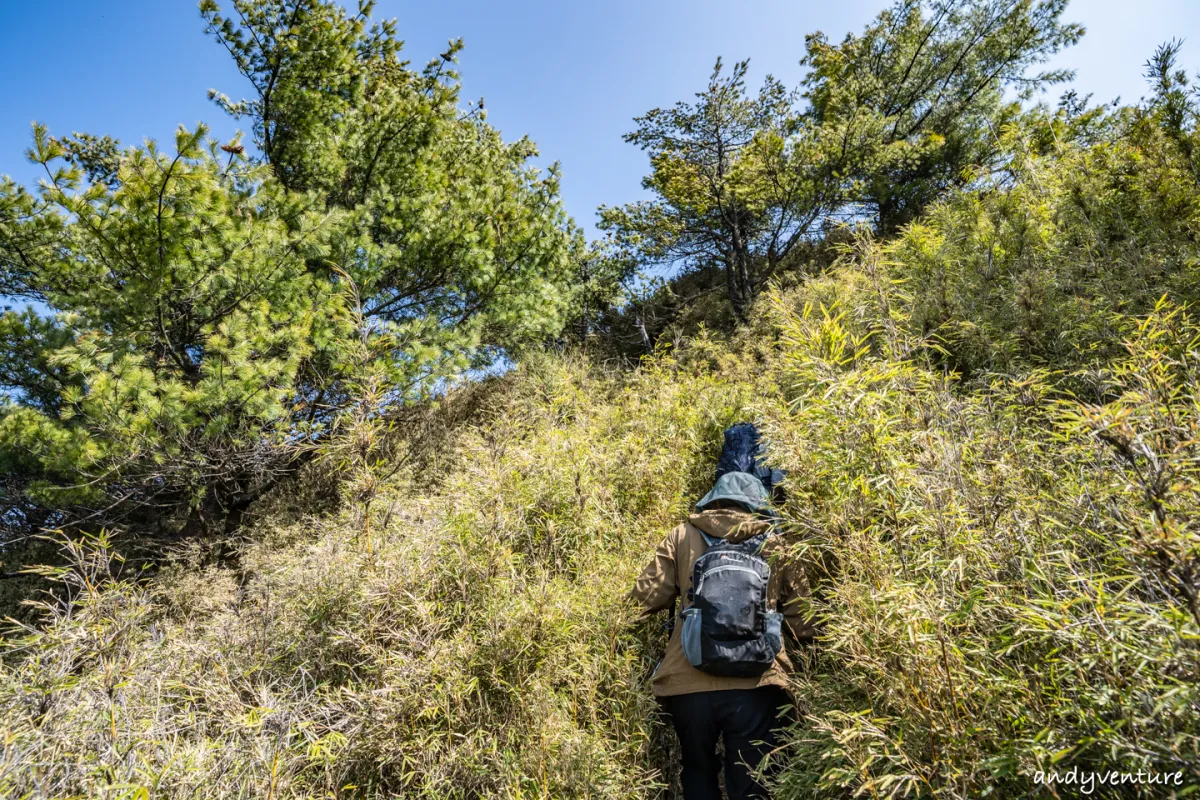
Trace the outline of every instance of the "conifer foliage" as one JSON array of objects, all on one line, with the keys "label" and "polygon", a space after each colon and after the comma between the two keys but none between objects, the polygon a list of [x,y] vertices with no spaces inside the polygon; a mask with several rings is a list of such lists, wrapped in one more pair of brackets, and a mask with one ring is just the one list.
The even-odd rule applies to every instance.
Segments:
[{"label": "conifer foliage", "polygon": [[[30,528],[75,519],[203,530],[235,528],[247,506],[304,460],[353,400],[352,384],[370,370],[389,390],[376,411],[418,395],[441,378],[558,331],[562,322],[576,234],[561,209],[556,173],[541,175],[528,163],[536,151],[528,139],[506,144],[485,121],[481,105],[460,109],[455,43],[421,72],[406,67],[392,22],[370,24],[371,3],[350,14],[336,4],[306,0],[264,3],[236,2],[229,18],[212,1],[200,4],[208,30],[230,53],[256,94],[246,101],[213,95],[224,110],[251,123],[258,152],[237,141],[216,143],[204,126],[179,131],[172,146],[122,147],[109,138],[82,135],[58,139],[37,125],[29,158],[47,173],[34,191],[6,179],[0,187],[0,294],[39,303],[45,314],[7,312],[0,321],[1,381],[9,396],[0,409],[0,458],[8,523]],[[367,364],[359,356],[363,336],[371,341]]]},{"label": "conifer foliage", "polygon": [[819,239],[837,219],[869,221],[885,234],[894,233],[950,188],[968,183],[971,176],[996,164],[1000,154],[998,131],[1021,111],[1020,102],[1004,100],[1007,89],[1023,99],[1070,76],[1067,70],[1032,71],[1054,54],[1077,41],[1084,29],[1061,20],[1066,0],[901,0],[878,15],[859,35],[848,35],[836,46],[819,32],[805,38],[807,76],[794,91],[769,75],[756,93],[746,90],[747,61],[724,73],[720,60],[697,100],[654,109],[635,119],[637,127],[625,137],[648,153],[652,171],[642,180],[653,199],[601,210],[601,224],[618,250],[645,264],[667,263],[690,271],[714,270],[721,275],[735,320],[745,324],[751,303],[770,279],[796,264],[801,244]]}]

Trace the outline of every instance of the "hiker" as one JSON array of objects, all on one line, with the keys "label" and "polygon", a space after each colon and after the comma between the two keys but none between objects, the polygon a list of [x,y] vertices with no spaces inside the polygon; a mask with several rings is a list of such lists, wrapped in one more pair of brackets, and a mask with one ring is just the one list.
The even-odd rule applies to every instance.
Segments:
[{"label": "hiker", "polygon": [[[683,610],[672,630],[665,655],[653,675],[653,692],[669,716],[681,744],[682,784],[685,800],[719,800],[717,741],[724,737],[724,778],[729,800],[769,797],[767,791],[753,776],[764,755],[778,745],[778,733],[790,714],[787,677],[792,667],[783,647],[783,627],[800,642],[812,641],[813,632],[795,601],[808,595],[808,584],[800,567],[768,562],[782,548],[768,513],[771,496],[761,480],[751,473],[734,471],[723,474],[685,522],[670,532],[657,548],[654,559],[637,579],[633,594],[649,614],[667,609],[682,599]],[[693,593],[693,577],[701,588]]]}]

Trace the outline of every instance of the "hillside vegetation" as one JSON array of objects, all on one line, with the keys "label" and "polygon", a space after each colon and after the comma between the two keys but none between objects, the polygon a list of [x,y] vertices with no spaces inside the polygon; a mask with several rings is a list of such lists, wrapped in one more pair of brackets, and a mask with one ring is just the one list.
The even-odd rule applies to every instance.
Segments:
[{"label": "hillside vegetation", "polygon": [[[780,797],[875,796],[1016,796],[1031,792],[1038,768],[1185,770],[1190,785],[1200,777],[1197,634],[1197,323],[1173,300],[1195,280],[1196,180],[1176,161],[1147,159],[1139,146],[1116,144],[1013,155],[1017,178],[1009,188],[956,195],[887,246],[863,238],[828,275],[772,291],[760,304],[753,326],[729,340],[702,333],[645,360],[635,371],[610,370],[580,354],[535,356],[505,376],[458,390],[393,431],[363,423],[305,475],[310,492],[333,480],[342,488],[339,509],[312,516],[297,486],[258,513],[234,563],[217,564],[186,548],[149,583],[118,572],[120,541],[98,536],[70,545],[75,564],[61,572],[71,601],[48,605],[46,623],[11,639],[0,691],[6,742],[0,785],[9,796],[242,796],[647,797],[668,775],[645,681],[664,638],[655,622],[640,622],[625,593],[647,552],[709,481],[720,430],[745,417],[765,427],[775,461],[790,471],[786,531],[813,574],[820,640],[804,657],[794,686],[803,716],[786,748]],[[1119,217],[1149,241],[1116,238],[1104,226]],[[1107,250],[1106,270],[1089,273],[1087,255]],[[1028,290],[1055,314],[1028,316]],[[1151,219],[1183,208],[1169,229]],[[978,283],[1008,287],[985,296]]]},{"label": "hillside vegetation", "polygon": [[[650,337],[643,319],[662,296],[609,297],[636,236],[570,255],[595,271],[559,295],[552,282],[573,231],[556,216],[556,190],[509,165],[504,173],[530,192],[510,213],[553,235],[520,297],[518,288],[444,351],[400,350],[385,321],[365,322],[364,307],[397,294],[320,266],[342,249],[323,244],[287,297],[306,298],[310,280],[338,289],[327,319],[337,369],[276,373],[289,380],[325,375],[337,411],[287,428],[305,409],[272,408],[273,470],[247,479],[257,498],[215,529],[204,496],[145,527],[95,523],[44,501],[67,479],[51,471],[12,507],[43,518],[61,558],[38,572],[56,588],[5,633],[0,668],[0,796],[28,798],[674,798],[672,746],[647,685],[666,640],[661,618],[642,618],[627,591],[655,545],[710,485],[723,428],[750,419],[764,431],[773,464],[788,471],[781,533],[810,576],[816,642],[796,649],[793,689],[799,715],[776,759],[779,799],[1056,797],[1036,776],[1050,770],[1180,773],[1179,783],[1096,787],[1095,797],[1187,797],[1200,783],[1200,326],[1200,139],[1195,92],[1168,45],[1151,60],[1152,98],[1137,106],[1090,108],[1071,97],[1057,110],[988,106],[998,116],[984,164],[951,169],[931,130],[879,145],[842,203],[888,206],[890,223],[847,225],[822,236],[812,261],[753,262],[724,317],[699,304]],[[524,343],[503,375],[395,390],[396,369],[429,370],[444,357],[477,363],[508,314]],[[699,213],[686,169],[661,156],[663,206],[611,212],[626,234],[656,213]],[[574,298],[581,339],[530,342],[536,294]],[[153,492],[145,465],[192,462],[135,422],[138,468],[102,490]],[[907,170],[935,197],[914,212],[903,197],[863,199],[890,174]],[[654,347],[634,363],[611,333],[638,325]],[[10,434],[51,407],[12,403],[0,420]],[[361,253],[399,245],[370,226],[359,230]],[[74,441],[102,435],[63,414],[56,430]],[[219,185],[208,156],[194,155],[195,187]],[[156,350],[121,339],[147,365]],[[830,75],[837,54],[812,41]],[[276,217],[254,223],[299,236]],[[484,261],[499,245],[472,243]],[[394,194],[366,194],[391,210]]]}]

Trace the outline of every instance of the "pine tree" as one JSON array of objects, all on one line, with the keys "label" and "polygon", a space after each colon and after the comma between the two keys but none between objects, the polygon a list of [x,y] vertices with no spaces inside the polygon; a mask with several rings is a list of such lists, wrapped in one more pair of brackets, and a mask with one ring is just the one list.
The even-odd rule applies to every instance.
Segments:
[{"label": "pine tree", "polygon": [[1084,34],[1083,26],[1061,22],[1067,0],[902,0],[883,12],[858,35],[849,35],[835,46],[821,33],[807,35],[805,64],[811,68],[803,83],[809,117],[825,138],[843,142],[837,170],[845,182],[846,199],[870,216],[883,234],[891,234],[949,189],[964,184],[973,171],[994,166],[1001,149],[999,138],[1003,126],[1021,112],[1021,100],[1072,76],[1069,70],[1030,71]]},{"label": "pine tree", "polygon": [[370,2],[351,15],[334,2],[234,3],[236,24],[208,0],[200,5],[207,26],[259,93],[239,103],[214,93],[219,106],[251,121],[257,152],[239,141],[215,142],[204,127],[178,131],[172,153],[153,144],[125,149],[107,137],[77,135],[59,140],[37,125],[29,158],[47,171],[42,187],[31,191],[7,179],[0,186],[0,294],[37,302],[50,313],[0,316],[0,382],[10,396],[0,408],[0,465],[10,523],[34,526],[77,520],[191,530],[233,529],[250,503],[302,464],[345,412],[360,407],[355,396],[363,337],[371,338],[372,369],[392,406],[428,392],[441,379],[558,332],[565,318],[578,234],[561,207],[556,170],[543,177],[528,162],[537,153],[529,140],[506,143],[485,121],[481,103],[462,110],[453,62],[458,43],[420,72],[405,66],[393,22],[369,24]]},{"label": "pine tree", "polygon": [[686,271],[717,270],[722,274],[735,321],[745,322],[748,307],[767,281],[788,265],[802,242],[818,240],[837,220],[871,220],[882,233],[891,234],[950,188],[965,184],[975,170],[994,166],[1000,155],[998,129],[1022,110],[1019,101],[1005,102],[1005,87],[1016,87],[1019,99],[1069,76],[1064,71],[1029,72],[1032,68],[1081,37],[1082,27],[1060,22],[1066,0],[899,0],[857,35],[832,46],[820,32],[807,37],[805,63],[811,70],[795,92],[768,76],[756,95],[745,90],[746,61],[723,75],[720,61],[697,101],[653,110],[635,120],[638,127],[625,138],[648,152],[652,171],[642,182],[655,199],[601,211],[601,224],[631,259],[647,265],[669,265]]}]

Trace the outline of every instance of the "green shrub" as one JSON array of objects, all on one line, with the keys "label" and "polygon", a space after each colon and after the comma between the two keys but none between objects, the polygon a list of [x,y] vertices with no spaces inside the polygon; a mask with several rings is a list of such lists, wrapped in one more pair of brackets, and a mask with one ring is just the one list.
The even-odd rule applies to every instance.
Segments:
[{"label": "green shrub", "polygon": [[[801,312],[781,309],[784,342],[780,372],[791,402],[781,409],[764,408],[776,461],[791,471],[788,516],[820,577],[814,611],[823,624],[819,655],[795,681],[803,718],[786,753],[782,797],[828,797],[840,790],[867,796],[1005,797],[1034,795],[1037,770],[1061,769],[1184,772],[1190,784],[1200,778],[1196,639],[1200,626],[1194,615],[1196,532],[1188,523],[1196,514],[1194,437],[1197,407],[1190,367],[1199,330],[1176,311],[1163,309],[1143,322],[1125,357],[1106,373],[1106,393],[1117,398],[1102,407],[1082,407],[1037,371],[1019,379],[998,376],[969,394],[939,373],[871,351],[852,331],[841,308],[816,311],[810,305]],[[1161,786],[1142,786],[1143,796],[1160,796]]]},{"label": "green shrub", "polygon": [[1149,313],[1165,293],[1183,304],[1200,299],[1200,198],[1195,177],[1171,148],[1167,134],[1128,108],[1110,122],[1115,132],[1095,145],[1079,141],[1062,118],[1035,118],[1009,128],[1004,138],[1008,162],[1003,176],[978,190],[951,195],[887,246],[885,256],[911,304],[911,326],[915,333],[938,345],[943,366],[969,376],[981,372],[1022,370],[1032,365],[1062,370],[1119,357],[1130,318]]}]

